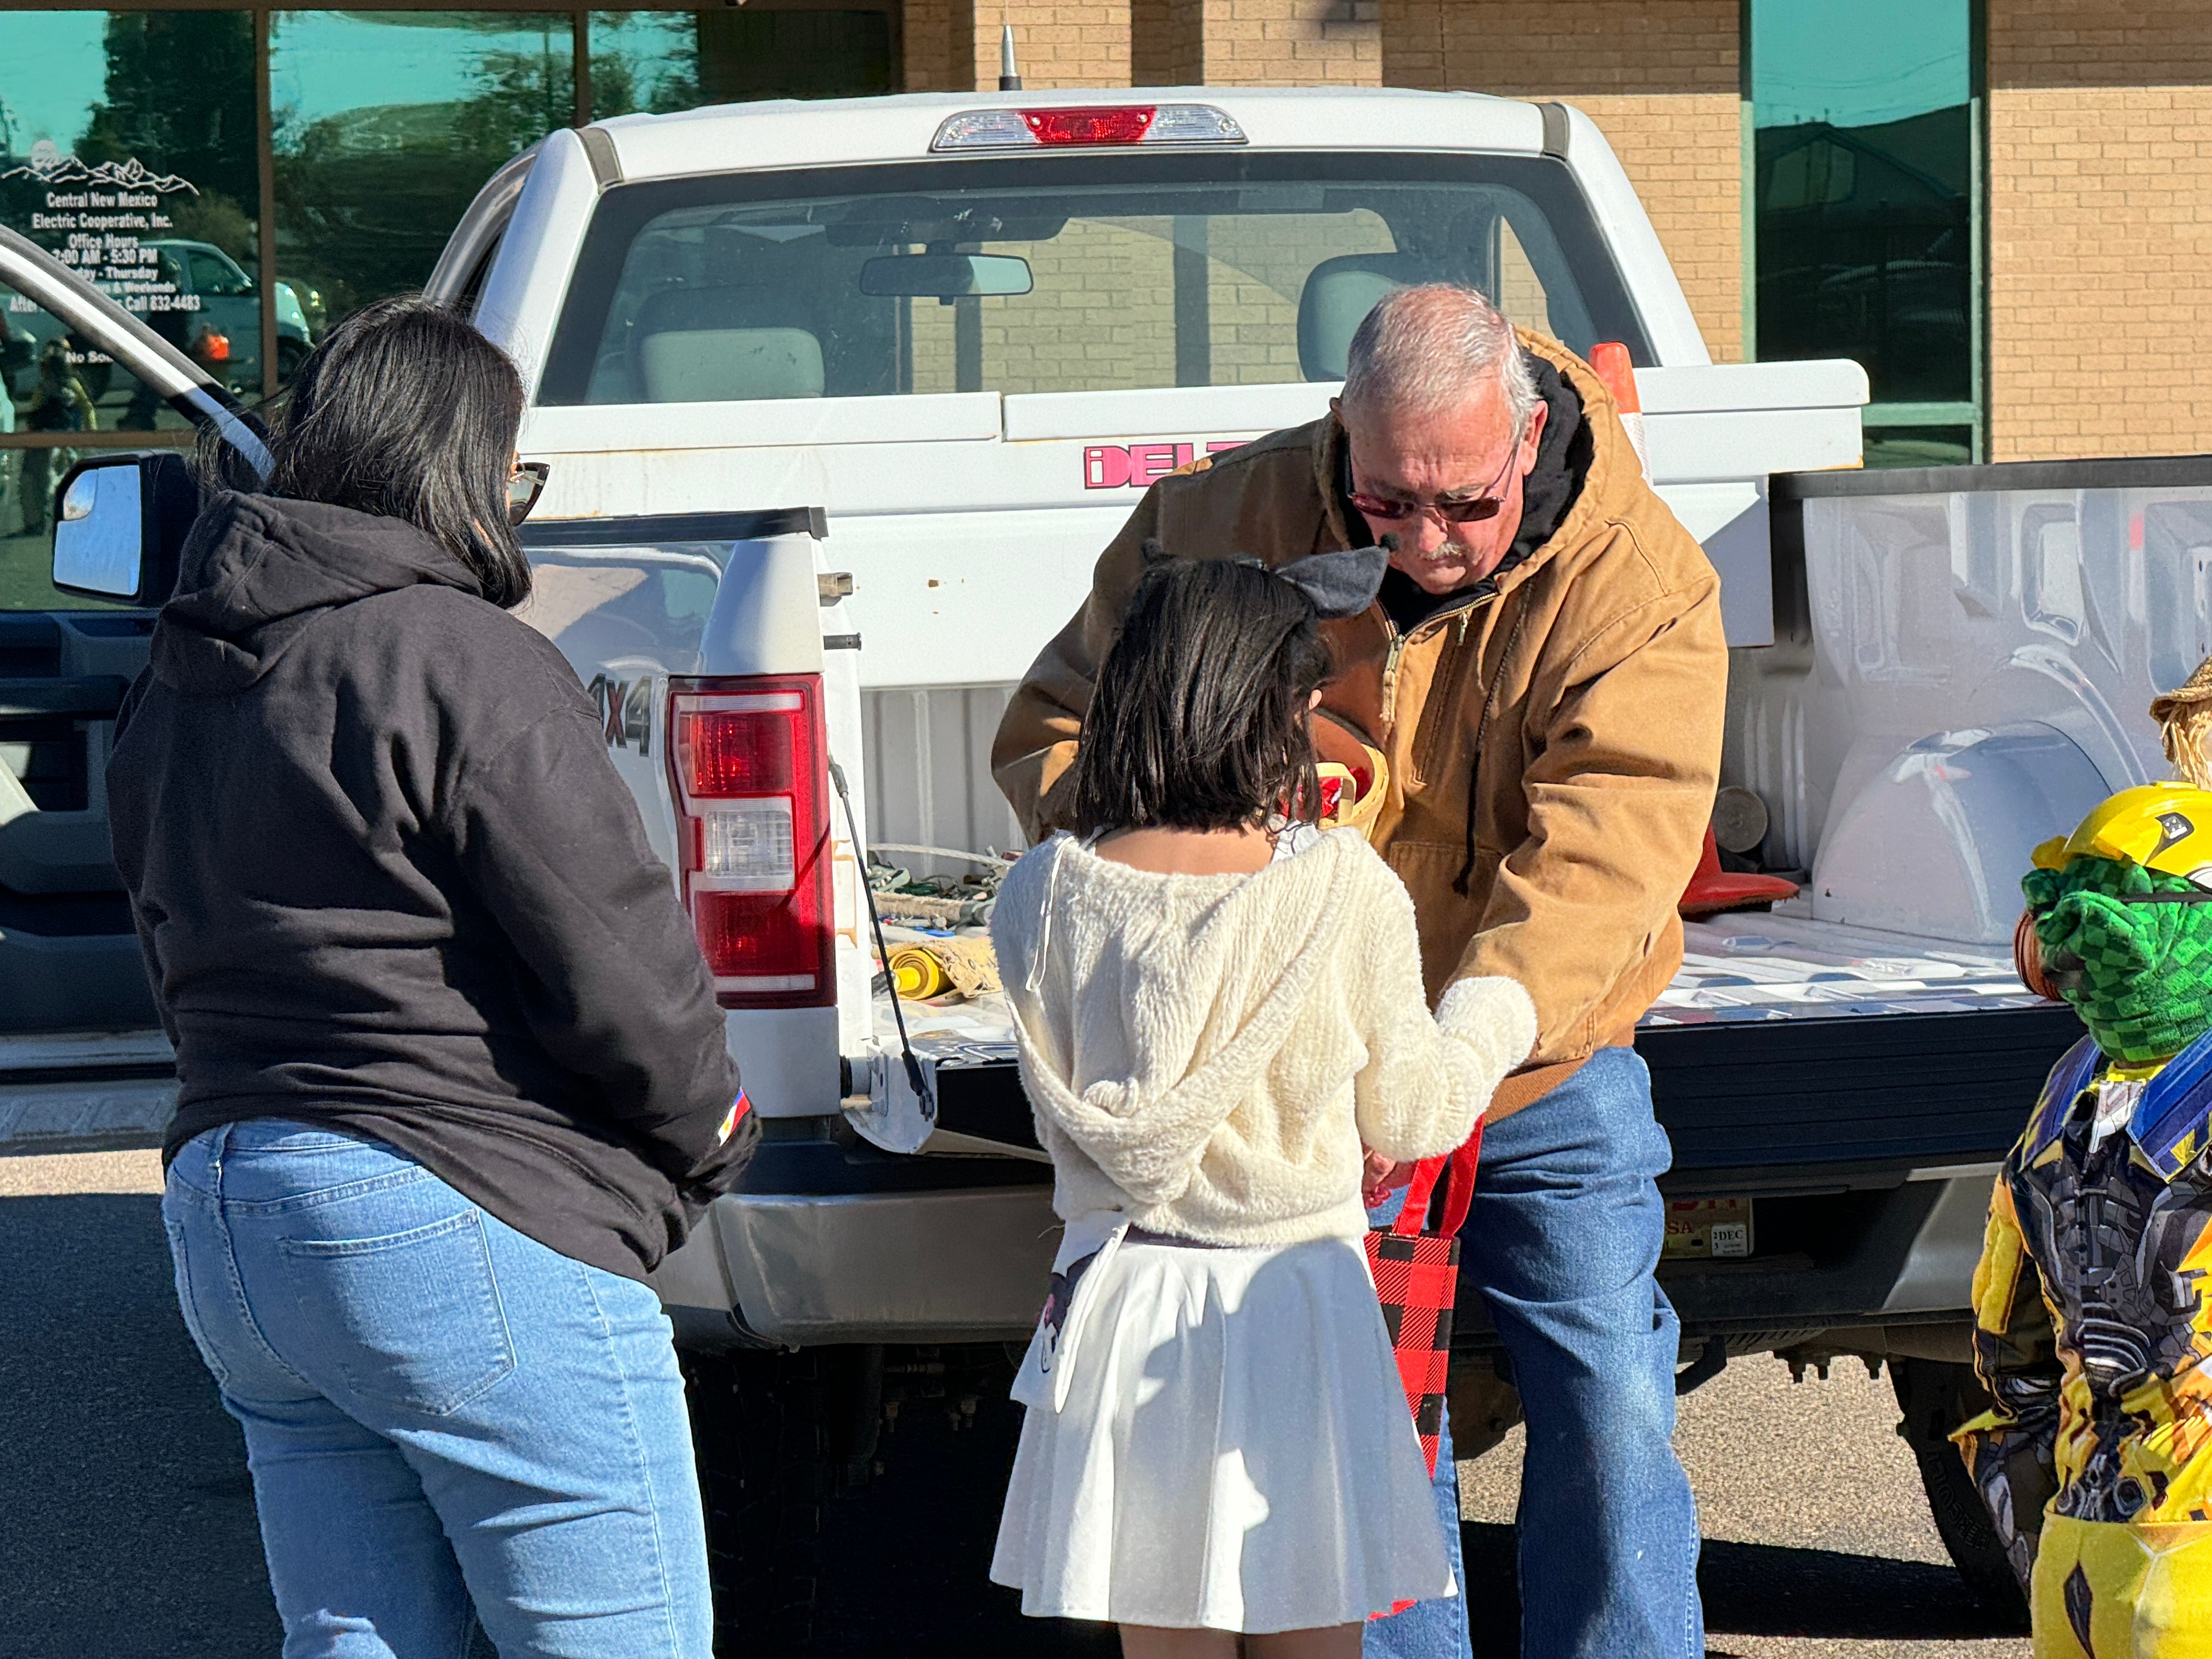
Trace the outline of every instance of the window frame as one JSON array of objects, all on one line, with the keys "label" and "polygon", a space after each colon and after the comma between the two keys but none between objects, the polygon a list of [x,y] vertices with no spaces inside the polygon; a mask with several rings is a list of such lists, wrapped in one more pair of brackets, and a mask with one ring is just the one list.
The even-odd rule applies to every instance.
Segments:
[{"label": "window frame", "polygon": [[[1989,441],[1990,272],[1990,197],[1987,0],[1966,0],[1968,35],[1969,257],[1967,342],[1970,364],[1968,398],[1958,401],[1870,402],[1862,411],[1863,430],[1966,427],[1972,432],[1970,464],[1986,463]],[[1740,0],[1738,56],[1741,132],[1740,258],[1742,355],[1745,362],[1760,361],[1758,356],[1758,183],[1753,50],[1753,10],[1763,0]]]}]

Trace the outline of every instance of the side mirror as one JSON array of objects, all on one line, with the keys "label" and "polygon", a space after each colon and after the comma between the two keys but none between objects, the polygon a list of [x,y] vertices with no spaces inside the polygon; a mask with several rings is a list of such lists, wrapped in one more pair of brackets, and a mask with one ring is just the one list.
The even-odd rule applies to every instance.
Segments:
[{"label": "side mirror", "polygon": [[174,592],[182,547],[199,509],[199,494],[189,459],[178,451],[95,456],[78,462],[65,474],[58,490],[52,583],[63,592],[143,607],[159,606]]},{"label": "side mirror", "polygon": [[943,300],[970,296],[1012,296],[1029,294],[1033,289],[1032,271],[1026,259],[1012,255],[926,253],[918,255],[893,255],[869,259],[860,267],[860,292],[872,296],[938,298]]}]

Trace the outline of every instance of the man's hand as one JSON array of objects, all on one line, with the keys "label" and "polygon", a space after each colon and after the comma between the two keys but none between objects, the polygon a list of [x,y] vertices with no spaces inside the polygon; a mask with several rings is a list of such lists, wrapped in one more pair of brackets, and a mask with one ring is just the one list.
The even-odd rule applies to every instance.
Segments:
[{"label": "man's hand", "polygon": [[1413,1161],[1395,1162],[1371,1150],[1363,1149],[1364,1152],[1362,1197],[1364,1206],[1372,1209],[1391,1193],[1407,1186],[1412,1179],[1415,1168]]}]

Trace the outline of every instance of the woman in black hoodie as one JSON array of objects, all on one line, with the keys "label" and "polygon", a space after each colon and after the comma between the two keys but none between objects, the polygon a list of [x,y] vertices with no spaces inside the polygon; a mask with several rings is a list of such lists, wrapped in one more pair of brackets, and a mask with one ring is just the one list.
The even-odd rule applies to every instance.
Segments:
[{"label": "woman in black hoodie", "polygon": [[499,1650],[605,1659],[707,1659],[710,1622],[702,1514],[669,1324],[644,1276],[682,1239],[700,1204],[738,1177],[756,1138],[695,939],[573,672],[552,644],[510,616],[531,580],[509,521],[523,388],[507,358],[452,312],[410,298],[378,303],[340,325],[303,366],[278,423],[267,494],[217,494],[199,519],[154,635],[151,665],[126,698],[107,781],[116,848],[181,1079],[163,1208],[184,1316],[246,1437],[287,1655],[459,1655],[472,1606]]}]

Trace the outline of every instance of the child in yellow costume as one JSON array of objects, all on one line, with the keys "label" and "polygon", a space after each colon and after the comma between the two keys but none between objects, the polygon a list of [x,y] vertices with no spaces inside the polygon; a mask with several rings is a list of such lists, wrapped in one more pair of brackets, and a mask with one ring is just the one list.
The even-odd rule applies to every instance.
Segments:
[{"label": "child in yellow costume", "polygon": [[2066,839],[2039,847],[2024,885],[2031,919],[2021,940],[2027,968],[2075,1007],[2091,1034],[2058,1062],[1997,1181],[1974,1289],[1977,1364],[1997,1405],[1954,1436],[2031,1600],[2036,1659],[2212,1659],[2212,795],[2204,775],[2205,729],[2212,725],[2212,661],[2154,706],[2172,757],[2191,782],[2131,788],[2103,803]]}]

